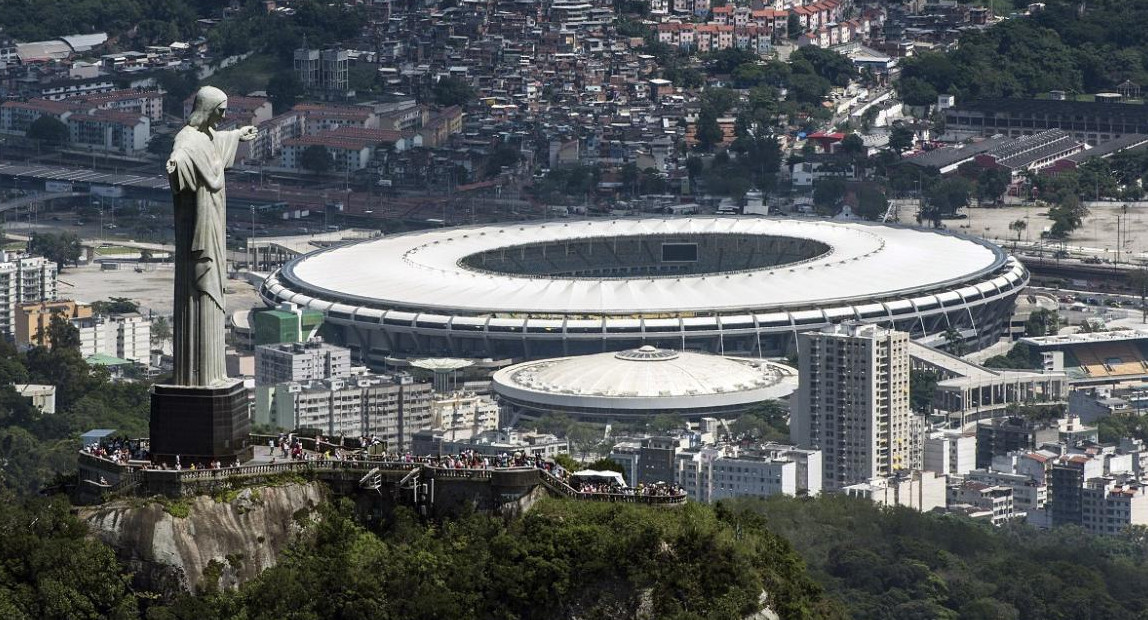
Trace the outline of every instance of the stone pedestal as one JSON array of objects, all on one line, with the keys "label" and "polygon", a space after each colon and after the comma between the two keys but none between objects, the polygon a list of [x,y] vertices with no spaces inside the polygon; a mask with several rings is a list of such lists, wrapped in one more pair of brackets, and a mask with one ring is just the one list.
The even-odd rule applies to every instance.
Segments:
[{"label": "stone pedestal", "polygon": [[151,396],[150,435],[151,453],[154,462],[174,464],[178,454],[182,466],[186,467],[193,463],[201,465],[217,459],[229,465],[242,452],[250,432],[250,416],[248,394],[241,381],[236,380],[218,387],[154,385]]}]

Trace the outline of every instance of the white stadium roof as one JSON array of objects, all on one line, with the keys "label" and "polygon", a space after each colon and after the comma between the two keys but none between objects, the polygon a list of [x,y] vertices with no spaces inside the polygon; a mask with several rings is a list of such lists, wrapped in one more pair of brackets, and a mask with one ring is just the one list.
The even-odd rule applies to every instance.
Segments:
[{"label": "white stadium roof", "polygon": [[733,359],[710,354],[674,351],[644,346],[633,350],[527,362],[505,368],[494,373],[492,388],[499,394],[519,401],[556,406],[634,410],[681,409],[740,405],[789,396],[797,389],[797,378],[793,369],[761,360]]},{"label": "white stadium roof", "polygon": [[[912,293],[939,292],[983,276],[1003,266],[1009,258],[996,246],[945,232],[860,223],[756,218],[691,217],[564,221],[453,228],[386,237],[311,254],[285,267],[281,276],[287,289],[323,300],[414,311],[443,311],[467,314],[504,313],[608,315],[669,312],[678,313],[818,307],[836,301],[889,299]],[[462,265],[466,256],[522,245],[599,238],[648,235],[676,236],[731,234],[802,238],[829,245],[829,252],[801,262],[736,272],[701,275],[666,275],[602,278],[544,276],[491,273]]]}]

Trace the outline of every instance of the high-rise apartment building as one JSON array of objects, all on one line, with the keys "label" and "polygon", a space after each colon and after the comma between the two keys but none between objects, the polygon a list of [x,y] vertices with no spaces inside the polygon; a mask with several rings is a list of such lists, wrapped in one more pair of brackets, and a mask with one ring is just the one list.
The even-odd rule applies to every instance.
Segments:
[{"label": "high-rise apartment building", "polygon": [[349,87],[349,56],[346,50],[338,49],[329,49],[323,50],[303,48],[294,50],[294,64],[295,72],[303,86],[310,90],[320,90],[332,94],[346,92]]},{"label": "high-rise apartment building", "polygon": [[832,490],[922,467],[921,421],[911,413],[909,402],[909,334],[866,324],[842,324],[798,335],[800,383],[797,402],[791,416],[791,438],[800,447],[822,450],[823,489]]},{"label": "high-rise apartment building", "polygon": [[14,336],[16,331],[17,317],[17,307],[24,303],[49,302],[57,299],[57,264],[42,257],[29,257],[19,258],[0,251],[0,336]]}]

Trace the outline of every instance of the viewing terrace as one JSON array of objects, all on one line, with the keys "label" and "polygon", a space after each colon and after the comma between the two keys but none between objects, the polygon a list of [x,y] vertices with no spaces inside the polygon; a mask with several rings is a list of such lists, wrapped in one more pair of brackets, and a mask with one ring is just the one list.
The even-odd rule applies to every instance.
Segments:
[{"label": "viewing terrace", "polygon": [[[397,502],[434,507],[437,502],[457,503],[460,497],[471,498],[479,488],[482,494],[523,497],[541,486],[550,495],[588,501],[674,506],[686,503],[686,494],[673,486],[579,490],[568,481],[568,473],[550,461],[521,457],[506,460],[464,458],[460,455],[414,457],[408,454],[401,457],[378,457],[362,454],[339,458],[327,456],[336,445],[301,437],[311,445],[301,457],[278,461],[264,447],[252,448],[252,457],[241,464],[203,468],[161,468],[144,459],[126,458],[120,454],[88,447],[80,453],[77,498],[94,504],[121,495],[181,497],[205,494],[266,482],[291,475],[327,483],[335,493],[344,495],[362,492],[389,494]],[[447,490],[471,484],[465,494]],[[130,440],[131,445],[146,447],[147,440]]]}]

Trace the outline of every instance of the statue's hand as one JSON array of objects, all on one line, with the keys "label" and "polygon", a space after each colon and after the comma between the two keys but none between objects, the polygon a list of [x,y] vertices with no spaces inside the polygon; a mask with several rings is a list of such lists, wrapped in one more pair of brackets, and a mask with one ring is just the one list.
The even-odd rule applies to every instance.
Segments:
[{"label": "statue's hand", "polygon": [[253,126],[245,126],[240,129],[240,141],[250,141],[256,138],[258,134],[258,129]]},{"label": "statue's hand", "polygon": [[168,159],[165,165],[166,170],[169,175],[175,173],[177,167],[175,161],[171,159]]}]

